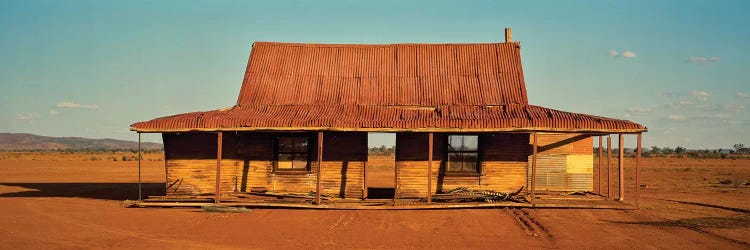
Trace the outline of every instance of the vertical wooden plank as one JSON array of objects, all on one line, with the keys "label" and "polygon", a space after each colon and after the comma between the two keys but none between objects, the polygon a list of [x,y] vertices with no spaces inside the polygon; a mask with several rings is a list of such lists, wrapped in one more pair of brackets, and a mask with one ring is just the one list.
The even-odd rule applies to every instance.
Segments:
[{"label": "vertical wooden plank", "polygon": [[138,132],[138,201],[141,201],[142,199],[142,191],[141,172],[141,157],[142,159],[141,152],[141,134],[142,133]]},{"label": "vertical wooden plank", "polygon": [[606,182],[607,188],[607,198],[611,198],[611,191],[610,193],[611,187],[610,176],[611,176],[610,172],[611,168],[611,141],[611,135],[608,135],[607,140],[607,165],[606,163],[607,169],[606,173],[607,175],[607,184]]},{"label": "vertical wooden plank", "polygon": [[619,135],[619,139],[618,141],[619,145],[618,158],[618,171],[619,181],[618,186],[619,196],[618,200],[623,202],[624,198],[624,145],[624,135],[622,134],[617,134]]},{"label": "vertical wooden plank", "polygon": [[221,187],[220,181],[221,179],[221,170],[222,152],[223,142],[222,144],[223,136],[223,132],[218,132],[217,135],[217,151],[216,180],[216,185],[214,202],[216,203],[220,203]]},{"label": "vertical wooden plank", "polygon": [[323,143],[323,133],[321,130],[318,134],[317,156],[318,168],[316,182],[316,204],[319,205],[321,204],[321,181],[322,165]]},{"label": "vertical wooden plank", "polygon": [[640,186],[639,179],[642,149],[642,133],[638,133],[637,138],[636,164],[635,176],[636,194],[635,192],[636,197],[635,199],[636,204],[636,208],[639,208],[639,194]]},{"label": "vertical wooden plank", "polygon": [[433,134],[435,133],[430,132],[428,136],[428,161],[427,190],[427,204],[431,204],[432,198],[431,192],[432,188],[431,180],[432,178],[432,174],[433,152]]},{"label": "vertical wooden plank", "polygon": [[[396,155],[396,161],[394,165],[394,189],[393,206],[397,206],[397,201],[399,194],[400,190],[399,178],[399,174],[398,176],[399,170],[398,154],[397,152]],[[399,136],[397,132],[396,139],[398,145],[399,138],[398,140]],[[396,150],[398,152],[399,148],[397,145]]]},{"label": "vertical wooden plank", "polygon": [[600,196],[602,193],[602,186],[601,186],[603,174],[602,170],[603,170],[602,166],[603,148],[603,140],[601,134],[598,138],[598,162],[599,176],[597,184],[598,186],[598,192]]},{"label": "vertical wooden plank", "polygon": [[531,189],[531,199],[532,205],[534,202],[535,195],[536,179],[537,157],[538,150],[538,146],[537,141],[538,135],[535,131],[533,134],[534,140],[533,138],[532,153],[532,168]]},{"label": "vertical wooden plank", "polygon": [[[367,184],[367,170],[369,157],[368,150],[369,152],[368,145],[369,141],[368,143],[367,141],[363,144],[364,150],[362,151],[364,154],[362,158],[363,162],[363,170],[362,179],[363,177],[362,186],[363,190],[362,195],[362,200],[367,199],[368,195]],[[367,140],[369,140],[367,134],[365,134],[366,141]]]}]

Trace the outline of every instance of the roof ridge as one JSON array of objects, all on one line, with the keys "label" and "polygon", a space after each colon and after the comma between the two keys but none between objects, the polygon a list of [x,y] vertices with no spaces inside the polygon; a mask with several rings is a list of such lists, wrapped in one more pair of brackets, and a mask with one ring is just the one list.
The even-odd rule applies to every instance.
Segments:
[{"label": "roof ridge", "polygon": [[253,42],[253,48],[257,45],[268,46],[275,46],[308,47],[383,47],[406,46],[441,46],[482,45],[496,45],[511,44],[520,45],[520,41],[504,42],[488,42],[466,43],[392,43],[380,44],[358,43],[309,43],[287,42],[280,42],[258,41]]}]

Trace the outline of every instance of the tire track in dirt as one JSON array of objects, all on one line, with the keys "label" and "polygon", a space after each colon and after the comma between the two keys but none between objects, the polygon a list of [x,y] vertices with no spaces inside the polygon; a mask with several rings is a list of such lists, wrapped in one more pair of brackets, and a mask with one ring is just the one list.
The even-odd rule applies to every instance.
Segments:
[{"label": "tire track in dirt", "polygon": [[[75,226],[94,230],[105,233],[130,239],[134,238],[178,245],[194,248],[219,248],[223,246],[186,240],[184,239],[164,239],[145,236],[141,233],[137,232],[109,227],[74,219],[64,216],[49,212],[38,206],[33,206],[27,203],[23,205],[27,208],[26,209],[34,214],[45,217],[49,219]],[[112,241],[107,244],[112,246]]]},{"label": "tire track in dirt", "polygon": [[529,236],[537,237],[540,236],[551,240],[553,237],[549,232],[545,226],[538,221],[535,217],[535,212],[531,212],[527,209],[509,208],[504,208],[505,213],[511,216],[519,227]]}]

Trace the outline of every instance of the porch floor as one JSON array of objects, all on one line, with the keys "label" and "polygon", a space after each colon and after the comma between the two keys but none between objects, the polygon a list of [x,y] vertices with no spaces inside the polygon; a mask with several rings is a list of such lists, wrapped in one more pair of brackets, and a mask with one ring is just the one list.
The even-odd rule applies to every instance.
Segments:
[{"label": "porch floor", "polygon": [[[267,196],[251,194],[234,195],[221,199],[218,205],[230,207],[269,208],[325,209],[352,210],[404,210],[486,208],[510,207],[545,208],[580,208],[603,209],[636,209],[635,206],[594,194],[541,193],[536,195],[534,202],[529,202],[525,196],[519,201],[461,202],[433,202],[429,204],[423,199],[396,199],[394,204],[394,199],[345,199],[325,197],[319,205],[314,204],[314,197],[306,196]],[[212,205],[217,205],[211,196],[174,197],[164,196],[153,196],[144,200],[133,203],[133,207],[199,207]]]}]

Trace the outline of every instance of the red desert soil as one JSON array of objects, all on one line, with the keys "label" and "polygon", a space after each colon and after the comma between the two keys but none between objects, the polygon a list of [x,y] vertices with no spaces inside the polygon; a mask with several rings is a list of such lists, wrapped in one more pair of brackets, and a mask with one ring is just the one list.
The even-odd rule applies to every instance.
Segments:
[{"label": "red desert soil", "polygon": [[[489,248],[671,248],[750,249],[750,205],[749,186],[744,184],[750,180],[750,160],[705,160],[666,158],[643,159],[641,210],[535,209],[485,209],[386,211],[297,210],[291,209],[253,209],[248,213],[208,213],[198,209],[124,208],[119,204],[123,200],[136,198],[137,164],[133,161],[113,161],[112,158],[68,155],[17,155],[0,153],[0,249],[54,248],[235,248],[266,249],[289,248],[357,248],[380,249],[423,248],[450,249]],[[144,194],[156,195],[164,184],[164,165],[156,154],[143,163]],[[383,186],[389,183],[389,167],[371,164],[370,177]],[[626,160],[627,200],[631,200],[635,186],[632,181],[632,159]],[[519,214],[534,224],[532,232],[520,227],[512,214]],[[721,180],[729,180],[732,184],[721,184]]]}]

